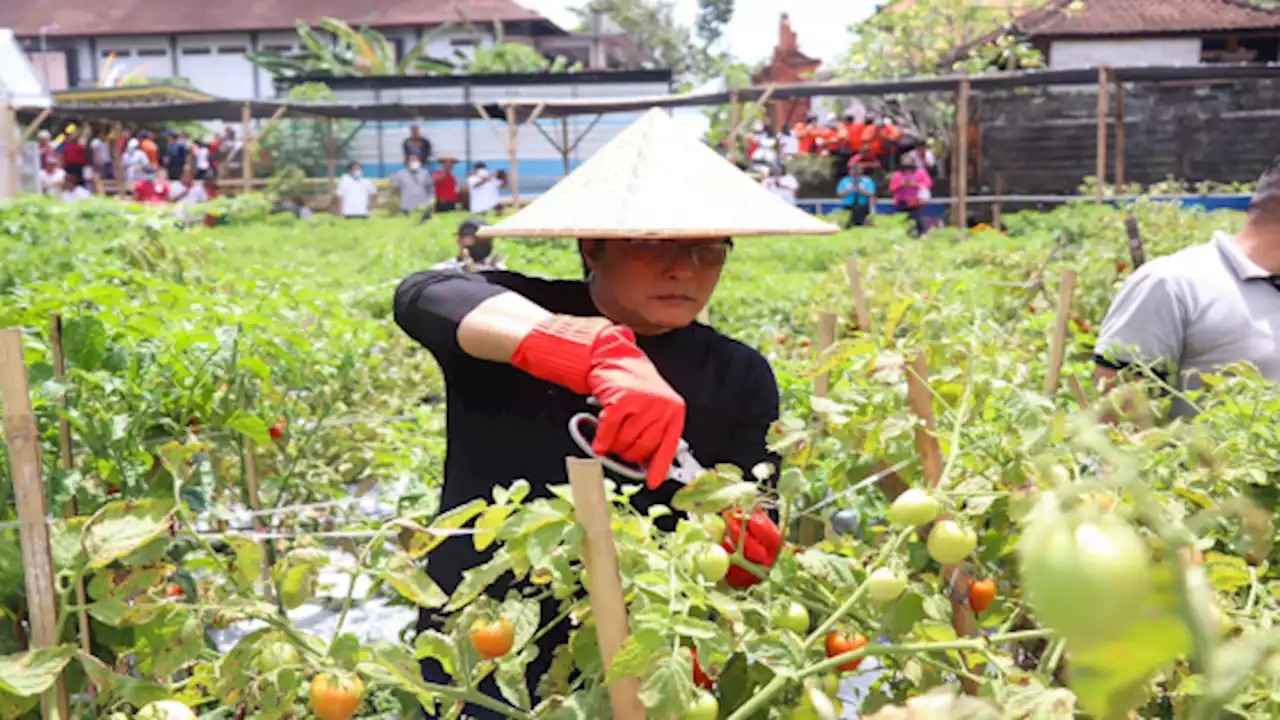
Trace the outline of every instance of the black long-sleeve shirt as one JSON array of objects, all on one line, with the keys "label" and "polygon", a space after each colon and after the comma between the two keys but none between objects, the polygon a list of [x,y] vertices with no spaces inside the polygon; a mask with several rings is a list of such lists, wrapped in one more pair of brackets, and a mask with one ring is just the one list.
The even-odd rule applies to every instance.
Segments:
[{"label": "black long-sleeve shirt", "polygon": [[[478,359],[462,351],[456,338],[459,322],[483,301],[509,289],[553,313],[587,317],[600,315],[583,281],[546,281],[506,271],[469,273],[449,269],[417,273],[404,280],[395,294],[395,322],[433,354],[443,371],[446,386],[448,439],[441,510],[446,511],[478,498],[490,499],[492,487],[523,478],[531,484],[531,497],[548,497],[547,486],[566,482],[564,457],[585,455],[566,432],[569,419],[578,412],[593,411],[582,395],[532,376],[510,365]],[[687,408],[684,435],[700,465],[730,463],[748,471],[759,462],[780,463],[766,448],[766,432],[779,413],[779,393],[770,365],[758,352],[703,325],[695,324],[660,335],[638,337],[638,343],[667,381],[685,400]],[[451,594],[466,569],[484,562],[490,553],[477,553],[470,538],[454,536],[429,555],[428,573]],[[654,504],[669,504],[679,484],[669,480],[655,491],[642,490],[632,500],[641,511]]]}]

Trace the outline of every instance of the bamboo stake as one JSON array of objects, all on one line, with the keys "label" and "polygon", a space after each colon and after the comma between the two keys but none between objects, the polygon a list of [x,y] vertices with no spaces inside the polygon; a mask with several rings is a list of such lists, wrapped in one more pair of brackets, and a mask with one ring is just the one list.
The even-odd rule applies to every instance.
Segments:
[{"label": "bamboo stake", "polygon": [[3,170],[5,180],[7,184],[7,191],[4,195],[0,195],[0,199],[15,198],[20,194],[18,165],[19,149],[22,145],[18,139],[17,122],[13,109],[9,104],[7,94],[0,94],[0,135],[6,148]]},{"label": "bamboo stake", "polygon": [[518,151],[518,137],[519,125],[517,121],[516,110],[514,104],[508,104],[506,108],[508,135],[507,141],[510,164],[509,182],[512,193],[512,205],[514,210],[520,206],[520,187]]},{"label": "bamboo stake", "polygon": [[334,120],[331,118],[326,118],[326,137],[325,141],[326,149],[326,163],[329,192],[335,192],[336,174],[336,156],[337,150],[334,129]]},{"label": "bamboo stake", "polygon": [[1139,225],[1131,207],[1126,214],[1125,225],[1128,238],[1129,251],[1134,272],[1145,263],[1145,249]]},{"label": "bamboo stake", "polygon": [[869,312],[869,307],[861,279],[859,261],[854,258],[847,258],[846,263],[846,275],[854,300],[855,314],[858,330],[870,334],[872,330],[872,324]]},{"label": "bamboo stake", "polygon": [[[922,460],[924,476],[930,487],[935,489],[941,480],[944,470],[943,458],[940,445],[936,436],[936,420],[933,408],[933,397],[928,385],[928,372],[925,354],[921,351],[913,360],[907,376],[909,406],[920,421],[916,426],[915,443]],[[948,592],[952,606],[952,624],[958,638],[975,637],[977,630],[976,619],[967,599],[971,580],[965,572],[962,563],[943,565],[942,576],[945,582],[954,583],[956,592]],[[967,694],[976,695],[979,689],[978,683],[962,678],[962,686]],[[967,670],[969,664],[961,657],[961,666]],[[950,515],[945,514],[938,519],[944,519]]]},{"label": "bamboo stake", "polygon": [[1125,124],[1124,91],[1123,84],[1113,77],[1115,84],[1115,183],[1118,189],[1123,188],[1126,174],[1125,159]]},{"label": "bamboo stake", "polygon": [[992,209],[992,224],[995,230],[999,232],[1003,230],[1002,225],[1002,203],[1000,199],[1003,193],[1003,173],[997,173],[995,179],[995,198]]},{"label": "bamboo stake", "polygon": [[242,193],[246,195],[251,191],[251,184],[253,179],[252,160],[252,133],[251,129],[252,115],[251,106],[248,102],[242,106],[242,132],[243,136],[241,157],[242,167]]},{"label": "bamboo stake", "polygon": [[1103,66],[1098,68],[1097,137],[1096,177],[1097,181],[1096,202],[1102,203],[1105,195],[1104,186],[1106,182],[1107,168],[1107,122],[1109,102],[1108,85],[1108,67]]},{"label": "bamboo stake", "polygon": [[1048,370],[1044,386],[1044,394],[1052,396],[1058,392],[1061,368],[1064,359],[1066,334],[1071,316],[1071,307],[1077,273],[1075,269],[1068,268],[1063,270],[1060,280],[1060,290],[1055,319]]},{"label": "bamboo stake", "polygon": [[1087,408],[1092,405],[1084,389],[1076,375],[1072,374],[1068,376],[1068,384],[1070,389],[1082,408]]},{"label": "bamboo stake", "polygon": [[[256,474],[256,464],[254,456],[254,441],[246,438],[242,460],[244,467],[245,490],[249,505],[255,513],[252,522],[256,532],[264,532],[266,528],[262,523],[261,516],[256,513],[261,510],[261,504],[258,480]],[[274,564],[274,553],[270,540],[262,540],[260,544],[263,554],[262,578],[264,582],[264,591],[268,600],[274,597],[274,589],[271,574],[271,569]]]},{"label": "bamboo stake", "polygon": [[560,118],[561,130],[561,151],[563,163],[563,172],[566,177],[570,174],[571,169],[570,146],[570,135],[567,115]]},{"label": "bamboo stake", "polygon": [[[59,379],[65,378],[66,368],[62,337],[62,318],[56,313],[52,313],[50,331],[54,376]],[[78,617],[82,650],[87,654],[91,654],[91,631],[86,607],[87,601],[83,578],[76,585],[77,603],[80,607]],[[59,423],[60,465],[63,470],[70,471],[74,466],[74,462],[69,421],[66,417],[60,417]],[[72,518],[78,516],[78,503],[73,494],[64,511],[66,517]],[[65,413],[68,404],[68,396],[64,392],[58,400]]]},{"label": "bamboo stake", "polygon": [[[831,312],[822,312],[819,317],[819,322],[816,352],[820,363],[824,352],[834,344],[837,319],[836,314]],[[824,397],[829,393],[830,381],[830,371],[817,375],[814,380],[813,395],[819,397]]]},{"label": "bamboo stake", "polygon": [[959,84],[957,103],[957,118],[956,122],[957,134],[957,166],[956,184],[955,225],[962,228],[967,226],[968,164],[968,131],[970,119],[970,82],[966,76]]},{"label": "bamboo stake", "polygon": [[[25,364],[21,331],[16,328],[0,330],[0,400],[2,404],[4,436],[8,446],[13,487],[20,525],[19,531],[32,643],[32,648],[53,648],[58,645],[57,628],[58,601],[47,519],[48,512],[42,473],[39,434],[30,400],[27,368]],[[70,718],[68,697],[64,680],[59,677],[49,695],[42,698],[43,718]]]},{"label": "bamboo stake", "polygon": [[[629,634],[627,612],[617,566],[617,552],[611,527],[612,516],[604,490],[604,476],[600,461],[568,457],[566,465],[576,516],[584,531],[582,546],[583,563],[587,571],[587,588],[596,625],[599,646],[606,673]],[[626,677],[608,687],[613,718],[617,720],[645,720],[645,710],[639,699],[639,678]]]}]

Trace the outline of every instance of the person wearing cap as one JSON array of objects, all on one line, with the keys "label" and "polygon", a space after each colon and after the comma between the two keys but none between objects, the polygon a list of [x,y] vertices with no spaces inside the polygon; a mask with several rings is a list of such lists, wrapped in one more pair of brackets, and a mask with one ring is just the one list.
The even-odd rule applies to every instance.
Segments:
[{"label": "person wearing cap", "polygon": [[450,154],[446,154],[439,159],[441,167],[433,173],[433,179],[435,191],[435,208],[437,212],[450,212],[457,209],[460,200],[457,179],[453,172],[456,162],[456,158]]},{"label": "person wearing cap", "polygon": [[476,237],[479,230],[486,227],[486,222],[477,218],[468,218],[459,225],[457,233],[457,255],[434,266],[432,270],[458,269],[472,271],[481,271],[497,269],[505,269],[501,257],[493,252],[494,248],[492,239]]},{"label": "person wearing cap", "polygon": [[[1126,279],[1106,314],[1095,347],[1095,379],[1109,385],[1126,370],[1145,375],[1148,370],[1182,392],[1201,388],[1200,376],[1239,362],[1249,363],[1265,378],[1280,382],[1280,156],[1262,176],[1251,201],[1243,229],[1236,236],[1220,230],[1207,242],[1146,262]],[[1197,409],[1180,397],[1173,397],[1170,413],[1174,418],[1194,415]]]},{"label": "person wearing cap", "polygon": [[[434,355],[443,373],[447,396],[447,450],[440,508],[443,512],[492,495],[494,488],[524,478],[531,498],[550,498],[552,486],[566,483],[565,457],[585,455],[567,431],[570,419],[583,411],[600,416],[591,450],[639,465],[646,480],[629,501],[642,514],[659,505],[669,508],[678,483],[666,479],[682,437],[702,467],[725,463],[744,469],[747,478],[759,463],[779,466],[779,458],[766,448],[766,433],[779,414],[778,388],[767,360],[758,352],[695,320],[715,289],[733,247],[732,236],[827,235],[839,229],[791,206],[747,177],[655,108],[614,138],[566,178],[521,211],[477,233],[481,237],[575,238],[586,279],[553,281],[501,270],[477,273],[438,269],[409,275],[396,290],[393,313],[399,326]],[[426,571],[447,594],[455,591],[465,571],[488,561],[494,550],[476,551],[471,537],[450,537],[428,555]],[[546,632],[526,676],[531,696],[552,661],[552,651],[569,637],[568,620],[559,620],[561,601],[547,597],[540,608]],[[488,591],[495,598],[524,585],[508,573]],[[431,682],[451,682],[438,663],[424,659],[423,674]],[[419,629],[440,628],[444,619],[424,610]],[[671,531],[681,514],[673,511],[654,520],[660,528]],[[480,708],[465,708],[462,713],[477,718],[497,717]],[[489,681],[480,690],[497,697],[497,688]],[[625,486],[635,482],[610,474]]]}]

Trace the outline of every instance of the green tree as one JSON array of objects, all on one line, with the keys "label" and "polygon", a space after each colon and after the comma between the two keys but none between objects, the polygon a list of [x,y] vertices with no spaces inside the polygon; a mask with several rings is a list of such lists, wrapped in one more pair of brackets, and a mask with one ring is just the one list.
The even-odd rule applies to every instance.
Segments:
[{"label": "green tree", "polygon": [[704,41],[704,47],[709,48],[716,45],[722,37],[725,29],[732,19],[735,11],[735,5],[734,0],[698,0],[699,12],[696,25],[697,35]]},{"label": "green tree", "polygon": [[394,44],[379,32],[367,27],[356,29],[343,21],[325,17],[318,20],[316,29],[299,19],[296,30],[305,48],[300,53],[252,52],[246,55],[250,62],[271,73],[274,77],[325,76],[343,77],[357,76],[404,75],[413,72],[433,74],[450,74],[456,64],[449,59],[432,57],[426,53],[431,41],[454,28],[449,24],[443,25],[426,34],[398,60]]},{"label": "green tree", "polygon": [[[328,170],[327,144],[330,140],[327,122],[321,119],[279,120],[267,130],[259,142],[262,158],[255,160],[255,172],[264,177],[285,173],[295,174],[293,168],[308,177],[325,177]],[[320,83],[306,83],[292,88],[286,97],[287,102],[299,104],[336,102],[336,97],[329,87]],[[353,136],[356,124],[350,121],[334,121],[333,128],[335,167],[340,171],[347,161],[347,144]]]},{"label": "green tree", "polygon": [[[530,44],[506,41],[503,23],[494,23],[494,43],[487,47],[477,47],[469,58],[459,50],[455,61],[459,71],[466,74],[545,73],[579,72],[582,68],[581,63],[569,64],[564,57],[558,56],[553,60],[548,58]],[[468,22],[467,27],[476,35],[480,35],[480,30]]]},{"label": "green tree", "polygon": [[689,82],[711,77],[717,66],[707,49],[695,42],[692,29],[677,22],[672,0],[592,0],[589,4],[572,10],[580,19],[580,29],[584,31],[590,29],[593,10],[601,11],[633,38],[654,57],[648,67],[671,69],[675,77],[685,82]]}]

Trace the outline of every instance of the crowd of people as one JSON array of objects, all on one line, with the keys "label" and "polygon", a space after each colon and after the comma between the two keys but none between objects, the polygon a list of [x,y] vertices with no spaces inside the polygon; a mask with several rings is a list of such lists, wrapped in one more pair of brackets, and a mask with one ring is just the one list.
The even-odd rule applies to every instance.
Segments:
[{"label": "crowd of people", "polygon": [[191,137],[186,131],[170,130],[158,135],[147,129],[131,131],[68,125],[56,139],[48,129],[37,133],[37,149],[41,168],[37,176],[37,192],[70,201],[91,197],[101,181],[122,180],[122,194],[135,201],[148,204],[167,203],[190,205],[205,202],[216,196],[216,184],[212,182],[220,172],[234,171],[241,148],[233,128],[227,127],[222,135],[209,138]]},{"label": "crowd of people", "polygon": [[[791,204],[796,204],[801,185],[789,167],[798,158],[829,158],[834,189],[845,210],[847,227],[863,225],[876,209],[876,198],[886,196],[892,198],[895,211],[909,213],[919,234],[925,231],[924,209],[932,197],[933,181],[937,172],[937,160],[927,141],[900,127],[890,116],[868,113],[862,118],[850,110],[839,120],[833,115],[821,123],[816,114],[809,114],[804,121],[776,131],[768,124],[758,121],[742,140],[740,166],[757,176],[765,187]],[[727,144],[720,148],[730,160],[737,160]]]}]

